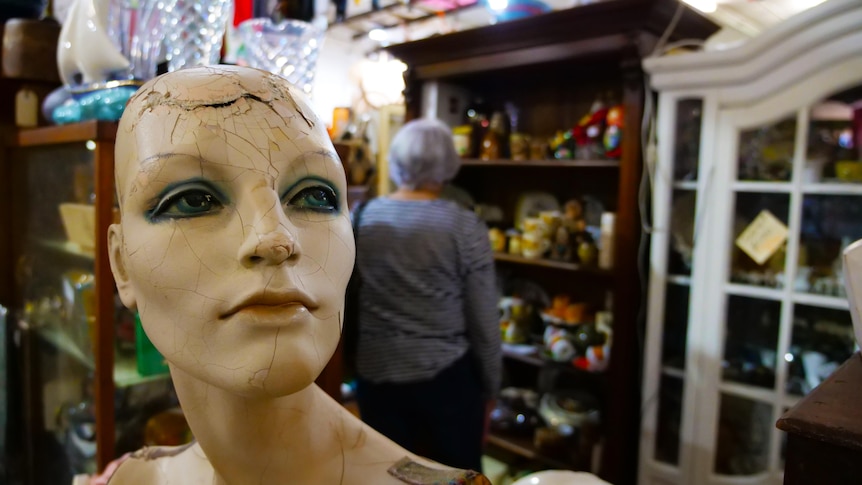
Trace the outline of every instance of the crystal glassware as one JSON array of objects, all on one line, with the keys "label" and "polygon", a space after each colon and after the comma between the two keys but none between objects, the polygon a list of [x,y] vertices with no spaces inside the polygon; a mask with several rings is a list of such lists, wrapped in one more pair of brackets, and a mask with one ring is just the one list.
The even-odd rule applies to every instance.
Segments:
[{"label": "crystal glassware", "polygon": [[325,30],[312,23],[293,19],[287,19],[276,23],[267,18],[256,18],[247,20],[239,25],[238,31],[242,44],[237,55],[238,62],[256,68],[265,70],[282,76],[307,94],[311,93],[315,69]]},{"label": "crystal glassware", "polygon": [[224,37],[231,10],[230,0],[206,0],[193,2],[189,0],[110,0],[109,31],[131,63],[132,76],[136,79],[147,80],[155,77],[159,63],[167,61],[167,71],[173,71],[186,67],[218,64]]}]

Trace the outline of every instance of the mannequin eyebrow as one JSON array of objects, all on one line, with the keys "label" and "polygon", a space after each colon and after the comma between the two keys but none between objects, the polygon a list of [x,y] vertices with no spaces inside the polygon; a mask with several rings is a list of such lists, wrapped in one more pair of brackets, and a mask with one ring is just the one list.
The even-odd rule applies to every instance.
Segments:
[{"label": "mannequin eyebrow", "polygon": [[141,160],[140,160],[139,164],[142,172],[149,169],[151,164],[153,165],[162,160],[176,158],[184,158],[193,160],[203,164],[220,165],[220,164],[193,154],[183,153],[168,152],[164,153],[158,153]]},{"label": "mannequin eyebrow", "polygon": [[307,162],[309,158],[316,155],[341,163],[340,159],[337,154],[329,150],[321,149],[323,150],[318,150],[309,152],[305,152],[294,158],[289,164],[293,165],[300,162]]},{"label": "mannequin eyebrow", "polygon": [[[162,160],[174,158],[184,158],[194,160],[202,164],[215,165],[225,165],[225,163],[215,162],[196,155],[185,153],[166,152],[164,153],[158,153],[141,160],[139,163],[141,171],[145,171],[151,167],[148,167]],[[289,162],[289,166],[299,163],[308,161],[308,158],[315,155],[321,156],[337,162],[341,163],[337,155],[332,151],[323,149],[315,151],[302,153]]]}]

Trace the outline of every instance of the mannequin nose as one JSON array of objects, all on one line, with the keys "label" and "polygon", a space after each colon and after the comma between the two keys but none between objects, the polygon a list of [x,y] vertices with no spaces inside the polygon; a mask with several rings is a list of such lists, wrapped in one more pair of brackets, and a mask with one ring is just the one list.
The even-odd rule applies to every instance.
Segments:
[{"label": "mannequin nose", "polygon": [[262,200],[253,217],[255,221],[252,225],[243,227],[244,238],[239,250],[238,258],[244,266],[261,265],[278,265],[298,256],[299,252],[298,242],[289,227],[289,223],[283,212],[278,209],[278,201],[274,209],[271,201]]},{"label": "mannequin nose", "polygon": [[279,227],[269,232],[261,233],[253,229],[248,234],[240,250],[240,259],[244,265],[249,266],[260,264],[267,265],[279,265],[298,255],[296,241],[292,234],[283,227]]}]

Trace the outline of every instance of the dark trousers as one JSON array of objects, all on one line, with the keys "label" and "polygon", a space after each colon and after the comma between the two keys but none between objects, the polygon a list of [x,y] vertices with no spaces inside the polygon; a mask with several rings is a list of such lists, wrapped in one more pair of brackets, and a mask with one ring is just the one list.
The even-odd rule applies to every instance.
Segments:
[{"label": "dark trousers", "polygon": [[455,468],[470,469],[481,472],[481,462],[485,404],[481,392],[481,385],[475,362],[470,358],[469,352],[429,381],[401,384],[384,383],[380,384],[371,383],[361,378],[357,380],[357,399],[361,416],[364,422],[411,452]]}]

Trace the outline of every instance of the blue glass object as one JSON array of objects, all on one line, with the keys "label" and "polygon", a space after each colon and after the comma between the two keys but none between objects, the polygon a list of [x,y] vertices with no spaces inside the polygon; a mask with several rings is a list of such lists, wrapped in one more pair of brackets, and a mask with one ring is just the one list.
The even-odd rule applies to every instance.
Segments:
[{"label": "blue glass object", "polygon": [[514,20],[533,16],[552,11],[551,7],[547,4],[538,0],[508,0],[506,7],[499,11],[491,9],[494,14],[497,21],[502,22]]},{"label": "blue glass object", "polygon": [[65,124],[91,120],[115,121],[120,119],[128,99],[137,91],[138,86],[132,85],[130,86],[120,86],[95,90],[83,93],[73,94],[72,98],[55,108],[52,115],[52,120],[57,124]]}]

